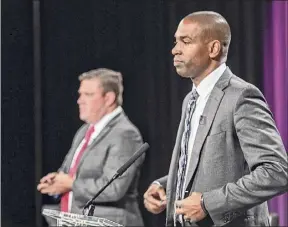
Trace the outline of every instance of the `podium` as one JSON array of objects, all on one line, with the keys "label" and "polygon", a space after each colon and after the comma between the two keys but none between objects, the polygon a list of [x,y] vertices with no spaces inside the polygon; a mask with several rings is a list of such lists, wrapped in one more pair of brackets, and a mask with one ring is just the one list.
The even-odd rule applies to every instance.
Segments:
[{"label": "podium", "polygon": [[61,212],[56,210],[48,209],[43,209],[42,213],[43,215],[57,220],[57,226],[110,226],[108,227],[113,226],[123,227],[123,226],[119,224],[104,218],[101,218],[92,216],[88,216],[77,214],[65,212]]}]

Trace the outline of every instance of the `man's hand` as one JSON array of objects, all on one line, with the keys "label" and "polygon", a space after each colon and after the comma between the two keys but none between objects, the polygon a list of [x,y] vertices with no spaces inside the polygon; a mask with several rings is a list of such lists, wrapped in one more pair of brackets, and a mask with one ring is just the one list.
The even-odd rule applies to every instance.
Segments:
[{"label": "man's hand", "polygon": [[42,190],[47,189],[47,187],[51,186],[53,183],[54,178],[55,178],[58,173],[57,172],[53,172],[48,174],[47,175],[40,179],[40,183],[37,186],[37,190],[41,192],[42,194]]},{"label": "man's hand", "polygon": [[152,183],[146,192],[145,191],[144,198],[144,204],[147,210],[154,214],[157,214],[163,211],[166,207],[166,195],[165,191],[162,186],[154,183],[153,184]]},{"label": "man's hand", "polygon": [[52,184],[53,180],[58,173],[57,172],[53,172],[48,174],[47,175],[42,178],[41,177],[40,183],[41,183],[44,184],[42,183]]},{"label": "man's hand", "polygon": [[51,184],[45,183],[40,183],[37,188],[42,194],[57,195],[62,194],[64,193],[72,190],[72,187],[74,180],[71,176],[62,172],[59,172],[54,178]]},{"label": "man's hand", "polygon": [[195,221],[196,222],[201,220],[205,218],[206,216],[205,212],[204,211],[201,206],[201,196],[202,194],[197,192],[193,192],[191,195],[186,198],[185,199],[176,201],[176,214],[182,214],[185,220]]}]

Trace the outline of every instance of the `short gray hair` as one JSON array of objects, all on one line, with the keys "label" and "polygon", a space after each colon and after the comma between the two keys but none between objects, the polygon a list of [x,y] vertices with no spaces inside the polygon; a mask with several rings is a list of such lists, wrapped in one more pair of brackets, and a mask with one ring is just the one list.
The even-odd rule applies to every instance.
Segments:
[{"label": "short gray hair", "polygon": [[124,91],[123,85],[123,81],[122,74],[119,72],[104,68],[100,68],[98,69],[94,69],[87,72],[82,73],[79,77],[79,81],[88,80],[96,78],[99,79],[102,86],[105,94],[108,92],[114,92],[116,97],[116,102],[117,106],[121,106],[123,102],[123,89]]}]

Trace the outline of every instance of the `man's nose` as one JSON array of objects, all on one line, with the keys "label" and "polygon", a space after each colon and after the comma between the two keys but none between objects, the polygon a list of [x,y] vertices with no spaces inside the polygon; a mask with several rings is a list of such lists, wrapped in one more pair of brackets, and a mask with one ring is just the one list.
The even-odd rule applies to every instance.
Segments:
[{"label": "man's nose", "polygon": [[81,96],[79,96],[77,100],[77,104],[81,104],[82,102]]},{"label": "man's nose", "polygon": [[172,55],[182,54],[181,53],[181,51],[178,43],[176,43],[172,49],[171,53],[172,51]]}]

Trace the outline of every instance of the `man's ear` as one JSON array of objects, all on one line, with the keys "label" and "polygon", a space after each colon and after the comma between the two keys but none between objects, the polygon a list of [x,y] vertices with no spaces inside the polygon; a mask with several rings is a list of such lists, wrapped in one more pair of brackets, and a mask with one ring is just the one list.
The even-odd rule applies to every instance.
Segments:
[{"label": "man's ear", "polygon": [[116,102],[116,96],[114,92],[110,91],[106,93],[105,96],[105,102],[107,107],[111,106],[112,105]]},{"label": "man's ear", "polygon": [[211,59],[214,59],[219,57],[220,55],[221,57],[221,43],[217,40],[213,40],[213,41],[209,43],[209,55]]}]

